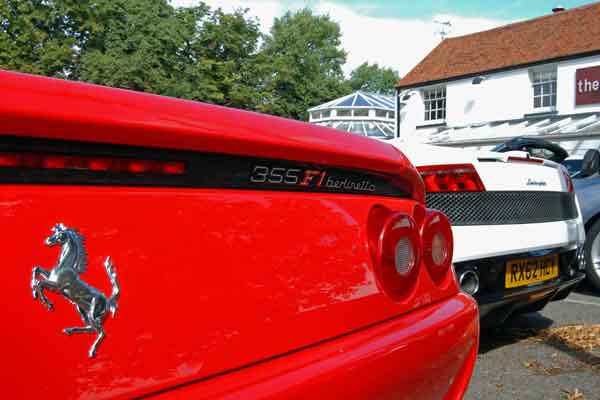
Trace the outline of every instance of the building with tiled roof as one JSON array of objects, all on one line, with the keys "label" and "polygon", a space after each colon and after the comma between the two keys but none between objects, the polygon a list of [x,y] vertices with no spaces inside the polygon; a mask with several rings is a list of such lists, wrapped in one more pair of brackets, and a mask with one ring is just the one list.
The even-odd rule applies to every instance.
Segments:
[{"label": "building with tiled roof", "polygon": [[396,132],[398,136],[417,141],[467,147],[488,148],[513,136],[528,135],[540,136],[558,142],[569,151],[576,153],[600,146],[600,2],[568,10],[556,7],[551,14],[468,35],[445,39],[402,79],[397,84],[396,108],[401,109],[397,115]]}]

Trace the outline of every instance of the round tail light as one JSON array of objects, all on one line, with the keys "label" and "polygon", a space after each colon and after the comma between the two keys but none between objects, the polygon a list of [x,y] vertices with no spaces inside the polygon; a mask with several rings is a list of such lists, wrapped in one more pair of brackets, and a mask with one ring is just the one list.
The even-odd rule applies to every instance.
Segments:
[{"label": "round tail light", "polygon": [[453,238],[450,224],[446,216],[441,212],[432,210],[428,210],[422,228],[423,260],[432,279],[438,285],[442,283],[451,267],[453,252]]},{"label": "round tail light", "polygon": [[395,300],[404,300],[414,289],[418,273],[420,261],[420,237],[415,222],[412,217],[404,213],[388,211],[384,213],[380,208],[373,213],[373,219],[381,221],[378,228],[379,234],[375,244],[374,260],[376,274],[381,285],[387,294]]},{"label": "round tail light", "polygon": [[431,256],[433,264],[441,266],[447,262],[449,250],[448,246],[448,242],[445,235],[440,232],[436,232],[433,236],[431,243]]},{"label": "round tail light", "polygon": [[395,250],[395,258],[394,265],[397,273],[402,276],[408,276],[414,267],[416,262],[416,253],[413,242],[407,238],[401,238],[397,242]]}]

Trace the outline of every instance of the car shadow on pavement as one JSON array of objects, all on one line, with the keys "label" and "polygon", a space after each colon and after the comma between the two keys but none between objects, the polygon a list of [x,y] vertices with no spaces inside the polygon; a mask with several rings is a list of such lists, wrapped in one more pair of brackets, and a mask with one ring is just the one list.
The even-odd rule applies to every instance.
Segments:
[{"label": "car shadow on pavement", "polygon": [[482,328],[480,339],[479,354],[484,354],[490,351],[535,337],[544,329],[548,328],[553,325],[554,321],[544,316],[537,312],[532,313],[520,314],[510,318],[501,326],[486,328]]},{"label": "car shadow on pavement", "polygon": [[584,281],[580,283],[576,289],[574,291],[577,293],[589,296],[594,297],[600,298],[600,290],[599,290],[595,288],[586,280],[584,280]]}]

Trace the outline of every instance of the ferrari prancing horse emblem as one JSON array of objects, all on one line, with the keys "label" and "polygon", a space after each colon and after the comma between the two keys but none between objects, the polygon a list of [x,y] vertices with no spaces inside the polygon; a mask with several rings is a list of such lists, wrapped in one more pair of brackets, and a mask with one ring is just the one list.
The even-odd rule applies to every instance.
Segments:
[{"label": "ferrari prancing horse emblem", "polygon": [[[44,293],[43,289],[47,289],[61,294],[76,306],[82,320],[86,326],[80,327],[64,328],[63,332],[68,335],[76,333],[96,333],[97,337],[90,348],[88,354],[90,358],[94,357],[98,346],[105,336],[103,322],[109,310],[113,318],[118,308],[117,301],[119,294],[119,286],[117,280],[117,276],[110,257],[105,258],[104,266],[112,286],[112,292],[110,297],[105,296],[102,292],[83,281],[79,276],[87,270],[87,256],[83,236],[76,231],[59,223],[52,228],[53,234],[45,240],[45,244],[51,247],[57,245],[62,247],[58,261],[55,267],[49,271],[37,266],[33,267],[31,285],[33,299],[39,298],[49,311],[53,311],[53,306]],[[44,276],[44,280],[38,280],[38,275]]]}]

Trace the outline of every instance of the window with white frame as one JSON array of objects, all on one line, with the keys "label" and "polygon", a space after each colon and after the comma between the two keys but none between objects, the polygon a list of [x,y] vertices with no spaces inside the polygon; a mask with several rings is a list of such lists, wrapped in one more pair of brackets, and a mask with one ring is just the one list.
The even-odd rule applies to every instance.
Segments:
[{"label": "window with white frame", "polygon": [[553,109],[556,105],[556,93],[557,81],[556,70],[548,70],[544,71],[531,71],[531,77],[533,89],[533,109]]},{"label": "window with white frame", "polygon": [[424,89],[423,93],[425,112],[424,121],[432,121],[445,120],[446,116],[446,87],[440,87],[435,89],[425,90]]}]

